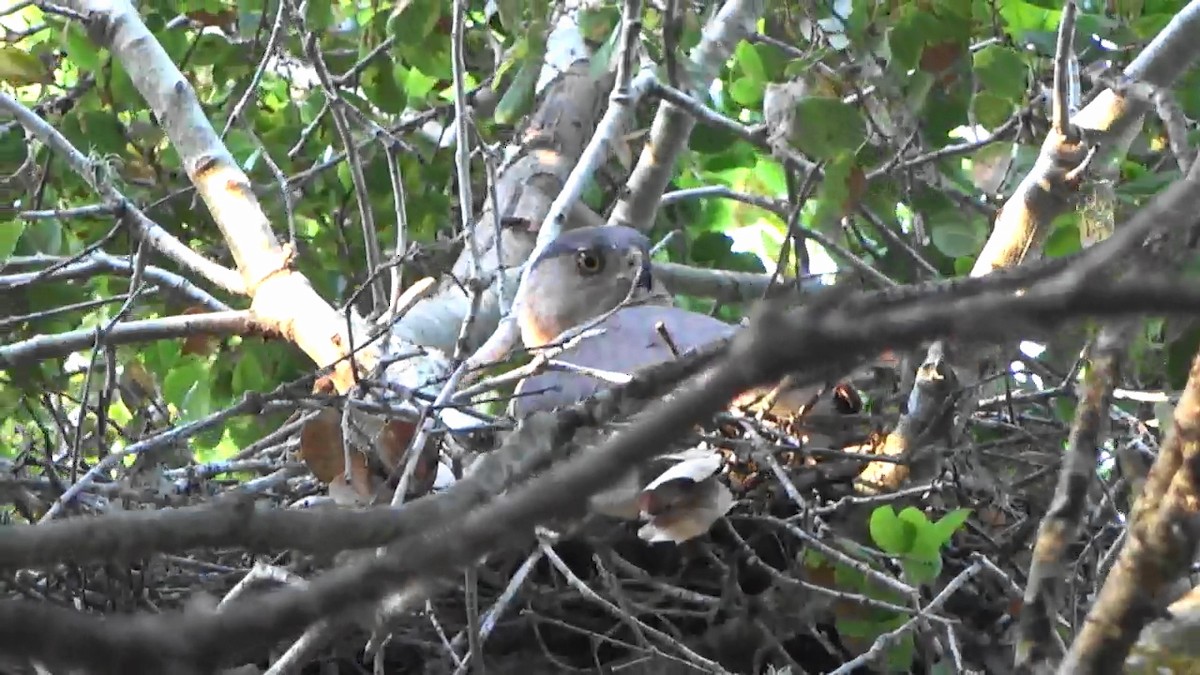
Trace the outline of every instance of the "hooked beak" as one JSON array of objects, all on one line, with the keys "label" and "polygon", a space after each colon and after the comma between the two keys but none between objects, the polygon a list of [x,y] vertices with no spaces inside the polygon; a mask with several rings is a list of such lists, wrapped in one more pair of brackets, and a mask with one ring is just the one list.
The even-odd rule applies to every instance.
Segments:
[{"label": "hooked beak", "polygon": [[635,283],[637,287],[646,290],[650,290],[652,286],[652,279],[650,258],[641,249],[632,248],[627,251],[625,256],[627,277],[631,283]]}]

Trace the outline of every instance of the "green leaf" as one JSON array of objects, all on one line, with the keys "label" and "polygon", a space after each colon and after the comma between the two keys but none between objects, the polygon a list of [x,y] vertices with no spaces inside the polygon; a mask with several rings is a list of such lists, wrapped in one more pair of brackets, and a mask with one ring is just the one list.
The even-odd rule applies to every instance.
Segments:
[{"label": "green leaf", "polygon": [[829,160],[847,152],[854,153],[866,138],[865,122],[857,109],[835,97],[804,97],[797,103],[791,137],[801,150],[814,159]]},{"label": "green leaf", "polygon": [[380,54],[373,64],[363,73],[362,82],[363,92],[370,101],[381,110],[388,113],[399,114],[406,108],[407,98],[404,91],[397,82],[395,67],[392,60],[389,56]]},{"label": "green leaf", "polygon": [[34,55],[23,49],[9,46],[0,47],[0,81],[4,81],[11,86],[24,86],[41,83],[48,83],[53,81],[53,76],[41,61]]},{"label": "green leaf", "polygon": [[1058,27],[1061,17],[1061,3],[1058,3],[1058,9],[1043,8],[1029,2],[1005,2],[998,5],[997,10],[1006,23],[1007,33],[1020,42],[1024,40],[1026,32],[1054,32]]},{"label": "green leaf", "polygon": [[22,243],[27,247],[32,248],[32,252],[54,255],[62,254],[63,240],[63,229],[61,221],[57,218],[39,219],[26,225]]},{"label": "green leaf", "polygon": [[1016,108],[1016,104],[1007,98],[995,95],[989,91],[985,90],[975,94],[971,101],[972,110],[980,125],[986,128],[994,128],[1004,123],[1012,114]]},{"label": "green leaf", "polygon": [[186,406],[189,397],[199,381],[205,378],[206,364],[194,356],[186,356],[179,360],[171,369],[164,378],[162,384],[162,393],[166,402],[174,406],[182,413]]},{"label": "green leaf", "polygon": [[25,221],[15,220],[0,222],[0,264],[5,263],[13,253],[18,242],[25,230]]},{"label": "green leaf", "polygon": [[261,391],[267,387],[267,380],[263,373],[263,366],[255,349],[243,342],[243,350],[232,372],[232,394],[237,396],[249,391]]},{"label": "green leaf", "polygon": [[[61,43],[63,50],[67,53],[67,57],[79,70],[94,71],[99,69],[102,56],[100,50],[79,24],[79,21],[70,21],[63,27]],[[169,31],[178,35],[178,31]]]},{"label": "green leaf", "polygon": [[620,39],[620,20],[607,37],[591,57],[589,63],[589,75],[594,78],[599,78],[601,75],[609,70],[617,50],[617,44]]},{"label": "green leaf", "polygon": [[937,522],[932,524],[934,530],[942,546],[949,542],[955,532],[957,532],[972,514],[972,509],[960,508],[949,512],[940,518]]},{"label": "green leaf", "polygon": [[905,101],[913,113],[918,113],[923,110],[936,81],[934,74],[919,70],[913,73],[906,83]]},{"label": "green leaf", "polygon": [[840,636],[871,639],[876,637],[882,632],[877,622],[858,619],[849,619],[837,618],[835,621],[835,626]]},{"label": "green leaf", "polygon": [[898,642],[889,647],[887,653],[887,664],[890,672],[905,673],[911,672],[913,659],[915,654],[915,645],[913,636],[911,632],[906,632],[899,638]]},{"label": "green leaf", "polygon": [[191,422],[204,418],[212,412],[213,407],[211,397],[211,390],[207,379],[200,379],[189,388],[181,406],[179,406],[181,422]]},{"label": "green leaf", "polygon": [[1056,397],[1054,407],[1056,418],[1065,424],[1071,424],[1075,416],[1076,404],[1073,398],[1067,397]]},{"label": "green leaf", "polygon": [[1082,249],[1082,244],[1078,226],[1072,213],[1070,218],[1061,223],[1057,223],[1053,228],[1044,245],[1043,253],[1045,257],[1054,258],[1070,255]]},{"label": "green leaf", "polygon": [[404,89],[407,96],[411,102],[415,103],[424,101],[437,83],[437,79],[426,75],[416,68],[413,68],[406,71],[404,79]]},{"label": "green leaf", "polygon": [[765,89],[763,81],[753,79],[749,77],[742,77],[737,79],[730,85],[728,90],[731,98],[742,107],[756,109],[760,108]]},{"label": "green leaf", "polygon": [[87,110],[80,115],[80,122],[82,129],[86,134],[87,144],[86,150],[94,155],[123,154],[125,150],[127,143],[124,133],[115,113],[108,109]]},{"label": "green leaf", "polygon": [[333,20],[333,14],[331,0],[307,0],[305,12],[305,20],[307,29],[321,31],[326,29]]},{"label": "green leaf", "polygon": [[1183,333],[1179,338],[1168,343],[1166,351],[1166,372],[1170,388],[1177,390],[1183,389],[1189,378],[1189,373],[1192,361],[1200,348],[1200,329],[1193,329]]},{"label": "green leaf", "polygon": [[241,128],[235,127],[230,130],[225,140],[226,145],[231,154],[239,164],[245,165],[247,161],[254,153],[258,152],[259,148],[253,136]]},{"label": "green leaf", "polygon": [[428,38],[440,19],[444,9],[450,7],[449,3],[444,3],[440,0],[412,0],[397,3],[387,21],[387,30],[395,37],[397,49],[428,49]]},{"label": "green leaf", "polygon": [[136,89],[128,72],[120,61],[114,59],[111,64],[110,75],[105,83],[111,94],[113,101],[114,110],[130,110],[139,109],[143,104],[142,94]]},{"label": "green leaf", "polygon": [[851,589],[856,591],[873,585],[868,583],[865,574],[859,570],[842,563],[835,563],[834,568],[834,577],[835,585],[840,588]]},{"label": "green leaf", "polygon": [[828,563],[824,554],[817,550],[812,548],[805,548],[803,555],[803,562],[807,568],[818,568]]},{"label": "green leaf", "polygon": [[826,165],[824,178],[820,183],[817,190],[817,208],[812,219],[813,227],[820,229],[839,219],[844,213],[846,204],[850,197],[849,181],[854,167],[854,157],[848,153],[843,153]]},{"label": "green leaf", "polygon": [[1013,48],[1005,45],[991,44],[973,54],[973,63],[975,72],[984,90],[995,96],[1005,98],[1011,101],[1016,101],[1022,99],[1027,87],[1028,69],[1022,56]]},{"label": "green leaf", "polygon": [[740,41],[735,50],[735,58],[738,65],[744,75],[754,82],[764,86],[768,78],[763,61],[755,45],[747,41]]},{"label": "green leaf", "polygon": [[906,11],[887,33],[887,46],[896,69],[902,72],[916,68],[928,37],[935,28],[936,21],[923,12],[911,9]]},{"label": "green leaf", "polygon": [[891,505],[884,505],[873,510],[869,522],[869,531],[873,541],[882,550],[890,555],[897,556],[904,554],[909,550],[913,542],[916,532],[912,525],[899,518]]},{"label": "green leaf", "polygon": [[958,212],[951,212],[934,219],[929,223],[930,235],[933,245],[946,256],[954,258],[977,254],[981,249],[986,239],[986,234],[981,228],[977,226],[969,214]]},{"label": "green leaf", "polygon": [[918,529],[926,527],[930,522],[923,511],[913,506],[907,506],[897,515],[900,519],[911,524]]},{"label": "green leaf", "polygon": [[535,99],[537,79],[541,68],[541,59],[540,54],[535,57],[527,58],[522,64],[513,80],[497,104],[493,117],[497,123],[508,125],[513,124],[522,118],[530,110]]},{"label": "green leaf", "polygon": [[933,582],[940,574],[942,567],[940,532],[926,520],[924,526],[917,528],[917,533],[910,551],[901,559],[901,565],[909,582],[916,584],[924,584]]},{"label": "green leaf", "polygon": [[148,370],[155,373],[165,373],[172,370],[182,357],[182,341],[176,340],[161,340],[149,344],[140,350],[141,359]]},{"label": "green leaf", "polygon": [[579,11],[579,32],[583,34],[584,39],[593,43],[601,43],[608,39],[621,19],[621,13],[615,5],[598,5],[590,6]]},{"label": "green leaf", "polygon": [[933,583],[939,577],[943,564],[940,556],[931,558],[905,558],[900,560],[904,580],[908,583],[917,585]]},{"label": "green leaf", "polygon": [[1151,39],[1161,32],[1174,17],[1174,12],[1169,13],[1161,13],[1138,17],[1131,22],[1129,27],[1138,38],[1142,40],[1147,40]]}]

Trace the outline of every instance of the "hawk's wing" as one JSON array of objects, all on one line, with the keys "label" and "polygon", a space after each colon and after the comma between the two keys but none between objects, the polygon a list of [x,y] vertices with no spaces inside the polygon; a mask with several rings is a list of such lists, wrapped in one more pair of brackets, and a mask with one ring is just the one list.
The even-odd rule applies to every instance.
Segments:
[{"label": "hawk's wing", "polygon": [[[709,316],[672,306],[638,305],[622,308],[595,327],[604,332],[586,337],[572,348],[559,355],[555,360],[605,371],[629,375],[641,368],[676,357],[655,326],[662,321],[670,338],[681,353],[730,335],[739,328]],[[565,406],[587,398],[610,385],[606,381],[589,375],[559,370],[549,370],[528,378],[518,384],[513,405],[514,415],[521,417],[537,410],[545,410]]]}]

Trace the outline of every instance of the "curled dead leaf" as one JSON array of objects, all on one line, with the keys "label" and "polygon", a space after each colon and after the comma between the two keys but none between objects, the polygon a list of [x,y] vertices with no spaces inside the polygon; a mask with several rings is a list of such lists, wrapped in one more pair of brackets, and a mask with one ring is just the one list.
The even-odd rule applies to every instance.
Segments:
[{"label": "curled dead leaf", "polygon": [[689,457],[670,467],[644,488],[638,498],[640,515],[650,521],[638,531],[639,537],[651,543],[666,541],[681,543],[706,533],[715,521],[727,513],[733,503],[733,494],[717,477],[724,465],[724,456],[709,450],[706,455]]},{"label": "curled dead leaf", "polygon": [[350,467],[350,482],[346,480],[345,469],[346,455],[341,432],[340,415],[336,409],[324,409],[302,426],[298,456],[318,480],[328,485],[330,497],[340,505],[363,505],[370,502],[380,482],[371,472],[366,456],[356,451],[349,453]]}]

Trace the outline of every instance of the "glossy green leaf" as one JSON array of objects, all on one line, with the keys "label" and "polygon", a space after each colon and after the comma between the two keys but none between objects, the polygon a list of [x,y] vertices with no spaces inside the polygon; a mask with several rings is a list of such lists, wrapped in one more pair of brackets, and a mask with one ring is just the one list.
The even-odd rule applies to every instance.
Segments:
[{"label": "glossy green leaf", "polygon": [[908,506],[901,510],[897,517],[907,522],[918,528],[923,528],[929,525],[929,520],[925,513],[921,510],[913,506]]}]

